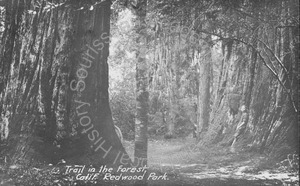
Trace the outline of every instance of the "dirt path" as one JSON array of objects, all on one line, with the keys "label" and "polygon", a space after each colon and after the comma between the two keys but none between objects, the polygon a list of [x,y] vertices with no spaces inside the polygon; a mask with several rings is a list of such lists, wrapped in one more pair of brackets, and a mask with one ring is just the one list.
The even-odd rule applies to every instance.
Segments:
[{"label": "dirt path", "polygon": [[[275,162],[268,162],[265,156],[249,152],[237,154],[230,153],[225,147],[198,147],[194,145],[192,139],[188,140],[169,140],[149,141],[148,156],[148,162],[149,170],[146,174],[148,179],[151,173],[162,177],[166,174],[167,179],[155,180],[148,180],[148,186],[277,186],[299,186],[299,178],[298,174],[293,174],[289,172],[276,169]],[[46,165],[42,168],[31,167],[29,170],[15,167],[11,167],[8,169],[11,174],[7,174],[7,170],[0,166],[0,186],[25,186],[30,185],[34,186],[37,184],[30,184],[33,180],[36,183],[43,183],[43,185],[55,185],[54,183],[63,181],[64,184],[55,184],[60,186],[87,185],[100,185],[98,184],[84,184],[81,182],[75,185],[76,180],[71,175],[59,174],[60,175],[52,174],[53,166]],[[101,186],[107,185],[121,186],[135,185],[130,182],[103,182],[102,179]],[[134,146],[133,142],[125,141],[124,145],[129,155],[133,155]]]},{"label": "dirt path", "polygon": [[[299,176],[288,172],[284,172],[274,169],[266,169],[262,166],[266,160],[266,157],[252,153],[234,154],[227,151],[226,149],[218,147],[204,148],[199,148],[194,145],[192,141],[172,140],[167,141],[149,141],[148,157],[150,170],[156,170],[162,174],[167,173],[171,179],[167,181],[155,182],[150,183],[150,185],[214,185],[218,186],[229,185],[238,185],[236,186],[245,185],[294,185],[299,185]],[[133,144],[127,144],[128,153],[132,155]]]}]

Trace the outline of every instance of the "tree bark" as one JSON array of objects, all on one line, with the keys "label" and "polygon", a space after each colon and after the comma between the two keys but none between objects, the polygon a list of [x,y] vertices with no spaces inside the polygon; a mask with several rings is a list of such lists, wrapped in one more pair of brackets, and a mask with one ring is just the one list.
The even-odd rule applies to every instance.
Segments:
[{"label": "tree bark", "polygon": [[[205,42],[204,47],[203,50],[207,51],[203,60],[203,68],[200,67],[200,80],[199,93],[200,97],[198,105],[199,105],[199,120],[198,133],[197,140],[199,141],[204,138],[203,137],[206,131],[208,130],[210,117],[210,93],[211,73],[210,75],[211,69],[211,65],[212,61],[211,50],[209,43],[210,39],[207,39],[206,44]],[[207,36],[208,38],[211,36]]]},{"label": "tree bark", "polygon": [[145,19],[146,16],[147,0],[139,0],[137,4],[138,9],[136,11],[137,19],[137,23],[136,27],[137,37],[136,41],[137,45],[136,62],[136,108],[135,131],[135,140],[134,163],[139,166],[147,165],[147,155],[148,141],[147,137],[148,119],[149,102],[148,81],[148,72],[147,68],[148,68],[146,59],[147,43],[147,35]]},{"label": "tree bark", "polygon": [[[109,105],[108,88],[108,68],[107,59],[109,52],[110,14],[110,1],[105,1],[95,5],[93,10],[83,8],[88,3],[83,1],[70,2],[70,6],[54,8],[49,11],[44,11],[45,2],[40,7],[35,9],[35,14],[29,14],[27,10],[31,4],[25,7],[22,0],[6,1],[6,24],[3,36],[4,46],[0,57],[6,60],[0,64],[1,82],[5,84],[1,89],[1,118],[8,122],[9,133],[7,138],[0,141],[7,148],[1,149],[1,154],[10,158],[8,163],[23,163],[42,162],[57,163],[62,157],[69,163],[79,163],[101,165],[129,165],[131,161],[115,132]],[[58,142],[63,148],[57,147]]]},{"label": "tree bark", "polygon": [[87,9],[79,10],[76,16],[77,26],[75,32],[73,57],[74,61],[70,61],[76,66],[76,78],[71,80],[70,87],[75,93],[73,101],[73,109],[75,109],[78,126],[77,132],[80,137],[75,148],[81,148],[82,154],[79,158],[79,162],[90,163],[99,165],[120,164],[128,164],[132,162],[124,149],[115,131],[112,118],[111,111],[109,106],[108,83],[108,69],[107,58],[109,54],[110,16],[110,2],[106,1],[98,5],[91,11]]}]

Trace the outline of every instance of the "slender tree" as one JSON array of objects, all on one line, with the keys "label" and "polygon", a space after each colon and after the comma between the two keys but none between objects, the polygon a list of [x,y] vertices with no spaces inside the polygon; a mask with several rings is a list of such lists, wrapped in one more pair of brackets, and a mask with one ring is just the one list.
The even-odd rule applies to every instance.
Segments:
[{"label": "slender tree", "polygon": [[[146,57],[147,47],[147,33],[145,19],[146,16],[147,0],[138,0],[136,6],[136,12],[135,10],[136,18],[136,31],[137,35],[136,42],[137,46],[136,55],[136,108],[135,131],[135,149],[134,154],[135,160],[135,164],[143,165],[147,165],[147,150],[148,146],[147,142],[148,116],[148,107],[149,101],[148,82],[149,84],[148,75],[148,69]],[[140,160],[143,162],[136,162]]]},{"label": "slender tree", "polygon": [[199,115],[198,132],[197,138],[198,142],[203,136],[208,129],[209,125],[210,117],[210,97],[211,72],[211,68],[212,58],[210,42],[211,40],[209,34],[202,50],[206,51],[205,52],[205,55],[202,60],[202,65],[200,65],[200,75],[199,79],[200,84],[199,89],[199,100],[198,104],[199,110],[198,109]]}]

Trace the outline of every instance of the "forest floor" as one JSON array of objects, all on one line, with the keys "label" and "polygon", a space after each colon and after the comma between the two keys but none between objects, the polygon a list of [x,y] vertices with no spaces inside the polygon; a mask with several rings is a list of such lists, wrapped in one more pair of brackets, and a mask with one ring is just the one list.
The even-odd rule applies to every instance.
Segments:
[{"label": "forest floor", "polygon": [[[151,173],[168,179],[152,180],[148,180],[148,186],[265,186],[273,186],[278,185],[291,186],[295,186],[299,185],[299,176],[297,172],[285,169],[280,169],[276,161],[265,155],[251,152],[232,153],[225,147],[199,147],[195,145],[194,139],[188,138],[189,139],[153,140],[149,140],[148,147],[148,170],[146,174],[148,178]],[[7,170],[0,166],[0,186],[36,186],[44,185],[71,186],[76,185],[80,186],[87,185],[95,185],[99,186],[106,185],[112,186],[131,185],[139,186],[142,184],[131,184],[132,182],[104,182],[94,184],[85,182],[75,181],[70,175],[53,175],[53,170],[56,166],[47,165],[40,167],[19,168],[16,166],[10,166]],[[134,147],[134,143],[129,141],[124,141],[123,145],[130,156],[133,157]]]},{"label": "forest floor", "polygon": [[[231,153],[228,148],[220,147],[197,147],[195,144],[194,139],[175,139],[171,140],[150,140],[148,148],[148,160],[149,170],[159,172],[162,174],[167,173],[169,180],[165,181],[153,181],[148,185],[157,185],[161,186],[165,185],[200,186],[243,186],[247,185],[251,186],[260,185],[281,185],[294,186],[299,185],[299,175],[286,170],[280,170],[274,161],[265,155],[247,152],[239,153]],[[126,141],[124,145],[130,155],[133,156],[133,149],[134,145],[130,142]]]}]

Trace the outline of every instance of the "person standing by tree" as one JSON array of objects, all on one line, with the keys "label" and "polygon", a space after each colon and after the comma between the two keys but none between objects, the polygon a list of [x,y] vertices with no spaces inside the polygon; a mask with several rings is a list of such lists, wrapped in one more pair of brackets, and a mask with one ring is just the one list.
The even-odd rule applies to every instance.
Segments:
[{"label": "person standing by tree", "polygon": [[237,126],[234,136],[234,139],[230,148],[231,153],[236,151],[235,145],[236,147],[236,142],[238,141],[242,134],[244,134],[249,118],[249,115],[248,110],[247,110],[245,105],[242,105],[240,109],[240,110],[242,113],[239,123]]}]

